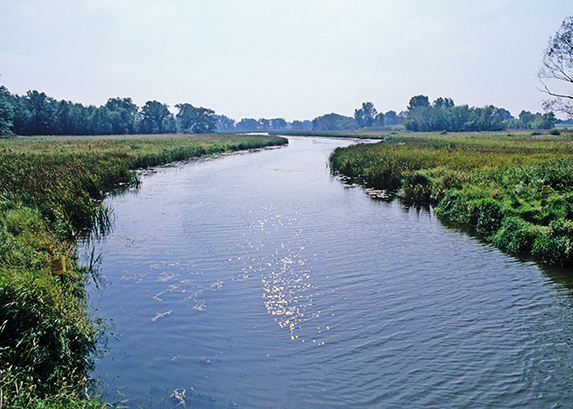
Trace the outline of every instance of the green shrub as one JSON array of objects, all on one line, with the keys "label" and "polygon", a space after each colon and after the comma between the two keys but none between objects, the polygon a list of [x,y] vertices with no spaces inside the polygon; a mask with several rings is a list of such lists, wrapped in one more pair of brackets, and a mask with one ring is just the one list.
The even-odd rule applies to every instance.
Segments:
[{"label": "green shrub", "polygon": [[483,199],[479,199],[471,202],[470,207],[471,207],[470,214],[471,212],[470,220],[471,222],[479,233],[489,235],[495,233],[500,227],[505,215],[503,208],[500,202],[491,198],[485,198]]},{"label": "green shrub", "polygon": [[492,243],[498,247],[511,253],[518,254],[530,254],[534,243],[539,233],[538,229],[535,225],[517,217],[507,217],[503,222],[500,228],[491,238]]},{"label": "green shrub", "polygon": [[568,237],[558,236],[554,236],[551,231],[548,229],[538,236],[533,245],[532,250],[533,255],[546,262],[551,264],[568,265],[571,263],[571,255],[572,245],[571,241]]}]

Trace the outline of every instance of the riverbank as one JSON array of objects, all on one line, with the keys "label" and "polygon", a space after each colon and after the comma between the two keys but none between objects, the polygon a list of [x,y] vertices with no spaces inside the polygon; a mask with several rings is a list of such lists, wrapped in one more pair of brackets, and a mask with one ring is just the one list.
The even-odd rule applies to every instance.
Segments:
[{"label": "riverbank", "polygon": [[[110,137],[39,137],[0,139],[0,407],[21,408],[94,408],[103,406],[97,399],[85,395],[91,383],[89,376],[92,360],[106,331],[106,322],[88,312],[85,285],[94,276],[90,266],[79,267],[76,252],[76,239],[96,228],[104,231],[109,225],[109,210],[102,205],[105,190],[113,186],[138,184],[136,169],[159,165],[204,155],[287,144],[287,139],[269,136],[208,135],[138,135]],[[54,271],[50,266],[54,260],[62,260]]]},{"label": "riverbank", "polygon": [[[335,150],[330,158],[331,169],[375,189],[390,191],[408,203],[434,206],[437,215],[445,222],[469,227],[494,245],[513,254],[531,255],[546,263],[568,266],[573,265],[573,133],[557,135],[524,132],[504,133],[456,133],[449,134],[425,133],[390,135],[381,143],[356,145]],[[542,186],[550,187],[546,198],[542,197]]]}]

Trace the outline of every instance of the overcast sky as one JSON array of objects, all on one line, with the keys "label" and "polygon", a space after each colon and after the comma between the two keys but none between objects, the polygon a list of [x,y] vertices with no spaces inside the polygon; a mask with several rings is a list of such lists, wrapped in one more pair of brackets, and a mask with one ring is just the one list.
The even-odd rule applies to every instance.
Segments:
[{"label": "overcast sky", "polygon": [[131,97],[140,107],[153,98],[172,106],[185,102],[209,108],[238,120],[245,117],[260,118],[310,119],[331,112],[350,116],[364,101],[371,101],[380,112],[404,110],[412,96],[424,93],[432,101],[441,96],[453,98],[457,105],[504,107],[517,116],[522,109],[542,112],[541,102],[545,97],[538,89],[537,74],[544,48],[565,17],[573,14],[573,0],[148,0],[2,0],[0,4],[0,83],[17,95],[36,88],[55,98],[101,106],[111,97]]}]

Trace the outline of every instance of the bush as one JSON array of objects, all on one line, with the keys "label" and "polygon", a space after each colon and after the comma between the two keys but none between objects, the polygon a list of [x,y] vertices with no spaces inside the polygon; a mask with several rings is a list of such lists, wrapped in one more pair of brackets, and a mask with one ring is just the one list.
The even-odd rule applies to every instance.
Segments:
[{"label": "bush", "polygon": [[515,254],[530,254],[534,243],[539,234],[539,230],[535,225],[517,217],[507,217],[502,224],[501,228],[490,238],[493,244],[502,249]]},{"label": "bush", "polygon": [[491,198],[487,198],[483,199],[479,199],[474,201],[470,204],[471,208],[471,215],[470,219],[479,233],[489,235],[495,233],[500,227],[504,217],[504,211],[502,205],[497,201]]},{"label": "bush", "polygon": [[532,250],[533,255],[548,263],[554,264],[558,264],[563,266],[571,264],[571,255],[572,245],[571,241],[568,237],[558,236],[554,236],[548,228],[544,233],[537,237],[533,245]]}]

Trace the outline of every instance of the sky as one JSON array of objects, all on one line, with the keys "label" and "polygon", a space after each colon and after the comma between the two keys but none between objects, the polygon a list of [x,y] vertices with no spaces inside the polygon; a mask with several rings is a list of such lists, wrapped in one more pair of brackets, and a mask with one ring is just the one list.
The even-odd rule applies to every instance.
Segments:
[{"label": "sky", "polygon": [[11,93],[22,95],[29,90],[38,90],[54,98],[98,106],[115,97],[130,97],[140,107],[150,100],[157,100],[173,108],[180,102],[213,109],[218,114],[235,118],[284,118],[289,121],[309,119],[332,112],[350,116],[365,102],[371,101],[379,112],[405,110],[411,97],[422,94],[432,101],[440,97],[451,97],[456,104],[480,107],[491,105],[506,108],[516,117],[523,110],[542,112],[541,102],[548,97],[541,92],[537,74],[545,48],[565,17],[573,15],[573,0],[183,0],[3,0],[0,4],[0,81]]}]

